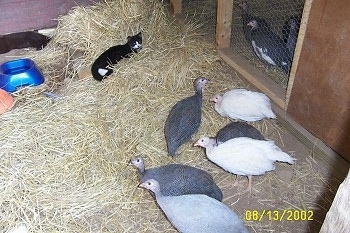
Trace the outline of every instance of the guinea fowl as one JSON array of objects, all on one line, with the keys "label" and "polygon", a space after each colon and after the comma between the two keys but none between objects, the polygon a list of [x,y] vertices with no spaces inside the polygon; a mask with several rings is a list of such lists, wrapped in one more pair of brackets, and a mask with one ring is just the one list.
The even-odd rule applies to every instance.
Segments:
[{"label": "guinea fowl", "polygon": [[215,140],[207,137],[202,137],[193,145],[205,148],[205,151],[208,158],[210,160],[225,170],[234,174],[248,177],[248,191],[251,193],[252,176],[257,175],[262,175],[269,171],[275,170],[275,161],[286,162],[293,165],[295,159],[277,147],[273,141],[258,140],[244,137],[231,139],[223,143],[216,146]]},{"label": "guinea fowl", "polygon": [[220,189],[216,184],[213,179],[211,175],[205,171],[197,168],[185,165],[179,164],[171,164],[153,168],[145,169],[144,161],[141,156],[137,156],[131,159],[130,164],[135,166],[138,170],[140,177],[140,183],[144,182],[149,179],[156,179],[160,184],[161,188],[161,192],[166,196],[175,196],[189,194],[203,194],[221,201],[223,197],[222,191]]},{"label": "guinea fowl", "polygon": [[151,191],[155,194],[157,203],[173,226],[181,233],[247,233],[249,232],[240,218],[227,206],[221,202],[202,194],[195,194],[176,196],[164,196],[161,190],[162,186],[155,179],[150,179],[139,185],[141,187]]},{"label": "guinea fowl", "polygon": [[253,19],[248,24],[251,28],[251,42],[253,50],[259,59],[269,66],[271,65],[280,67],[284,72],[288,74],[290,69],[291,63],[291,57],[286,45],[280,37],[268,27],[262,27],[257,20]]},{"label": "guinea fowl", "polygon": [[164,130],[166,140],[167,144],[168,152],[171,156],[176,156],[176,151],[180,146],[189,141],[194,134],[198,131],[201,121],[202,92],[203,86],[209,81],[201,76],[195,80],[195,84],[196,90],[194,95],[181,100],[174,105],[171,110],[166,120]]},{"label": "guinea fowl", "polygon": [[297,35],[300,27],[300,24],[302,16],[301,14],[297,14],[299,15],[294,15],[289,17],[284,23],[283,27],[282,28],[282,38],[285,44],[286,43],[287,45],[288,38],[290,34],[291,25],[291,21],[294,21],[296,24],[296,33]]},{"label": "guinea fowl", "polygon": [[215,103],[214,106],[215,110],[222,116],[226,116],[234,120],[253,121],[258,121],[264,118],[276,118],[276,117],[271,108],[270,100],[265,94],[257,92],[250,91],[245,89],[234,89],[226,92],[223,96],[215,95],[211,100]]},{"label": "guinea fowl", "polygon": [[296,46],[298,34],[298,27],[297,23],[295,19],[290,19],[290,29],[289,34],[287,40],[286,46],[291,56],[292,57],[293,57],[295,48]]},{"label": "guinea fowl", "polygon": [[248,3],[245,1],[244,1],[240,3],[239,6],[242,10],[242,27],[245,38],[250,44],[251,42],[251,30],[247,25],[253,18],[259,22],[259,25],[266,27],[269,27],[268,23],[263,19],[250,15],[248,11]]},{"label": "guinea fowl", "polygon": [[241,137],[246,137],[259,140],[265,140],[263,135],[254,127],[245,122],[231,122],[219,130],[216,135],[216,144],[220,144],[231,139]]}]

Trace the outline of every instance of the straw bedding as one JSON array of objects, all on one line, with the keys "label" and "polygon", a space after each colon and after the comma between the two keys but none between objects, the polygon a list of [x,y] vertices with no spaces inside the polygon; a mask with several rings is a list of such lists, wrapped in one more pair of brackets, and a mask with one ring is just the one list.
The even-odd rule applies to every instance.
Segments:
[{"label": "straw bedding", "polygon": [[[225,202],[232,207],[239,194],[227,192],[235,177],[207,161],[202,149],[195,148],[189,143],[180,149],[181,155],[175,158],[167,156],[163,130],[165,120],[170,109],[177,101],[194,93],[193,82],[200,75],[212,80],[204,89],[202,125],[195,138],[201,135],[212,135],[228,122],[214,111],[209,99],[213,95],[242,85],[241,81],[224,67],[215,52],[213,45],[203,40],[197,25],[193,22],[179,26],[158,0],[122,0],[108,1],[87,7],[78,7],[58,19],[59,23],[51,42],[44,50],[27,54],[42,68],[47,81],[39,87],[22,89],[15,93],[16,105],[11,111],[1,116],[0,159],[0,232],[6,231],[23,223],[32,232],[175,232],[148,193],[138,188],[138,178],[135,169],[128,165],[130,157],[141,154],[145,159],[147,167],[176,162],[199,167],[211,173],[226,196]],[[79,80],[76,75],[80,70],[91,65],[98,55],[111,46],[125,42],[127,36],[139,33],[143,32],[144,46],[142,51],[129,59],[123,60],[115,67],[114,73],[102,82],[97,82],[91,77]],[[270,122],[256,125],[269,138],[278,137],[277,130]],[[43,95],[44,91],[54,92],[58,97],[53,98]],[[274,178],[272,173],[260,181]],[[242,187],[247,185],[244,179]]]}]

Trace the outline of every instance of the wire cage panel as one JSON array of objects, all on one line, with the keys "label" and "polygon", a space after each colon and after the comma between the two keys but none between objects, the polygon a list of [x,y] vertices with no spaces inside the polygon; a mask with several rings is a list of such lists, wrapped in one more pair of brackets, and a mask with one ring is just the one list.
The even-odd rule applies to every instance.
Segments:
[{"label": "wire cage panel", "polygon": [[258,67],[272,79],[286,89],[287,87],[290,69],[292,63],[294,51],[298,35],[305,0],[297,0],[293,1],[285,0],[251,0],[249,1],[244,1],[234,4],[232,20],[232,28],[230,48],[235,52],[246,58],[252,64]]}]

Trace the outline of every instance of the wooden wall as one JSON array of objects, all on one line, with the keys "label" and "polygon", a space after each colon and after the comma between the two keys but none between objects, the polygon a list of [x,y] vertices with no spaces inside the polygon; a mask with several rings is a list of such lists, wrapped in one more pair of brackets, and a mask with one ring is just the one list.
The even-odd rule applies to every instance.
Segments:
[{"label": "wooden wall", "polygon": [[350,1],[338,0],[315,0],[312,4],[306,31],[292,88],[289,102],[287,108],[287,114],[291,116],[294,120],[345,158],[350,162]]},{"label": "wooden wall", "polygon": [[[0,0],[0,7],[1,11],[0,18],[0,35],[9,33],[18,32],[37,29],[50,28],[57,26],[57,16],[66,14],[72,7],[79,5],[86,5],[94,3],[92,0],[25,0]],[[98,3],[98,0],[94,1]]]}]

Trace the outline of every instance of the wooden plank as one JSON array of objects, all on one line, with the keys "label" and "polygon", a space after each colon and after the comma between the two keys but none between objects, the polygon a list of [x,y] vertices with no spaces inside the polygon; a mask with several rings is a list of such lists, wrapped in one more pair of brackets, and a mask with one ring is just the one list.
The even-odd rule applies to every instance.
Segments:
[{"label": "wooden plank", "polygon": [[219,49],[218,52],[221,58],[238,72],[252,84],[257,88],[264,93],[283,110],[285,106],[285,100],[286,90],[276,83],[271,78],[264,74],[257,68],[247,62],[245,58],[239,55],[234,53],[231,49]]},{"label": "wooden plank", "polygon": [[[299,64],[299,60],[301,51],[302,51],[302,46],[304,41],[306,28],[307,28],[307,24],[309,17],[309,15],[313,0],[306,0],[304,6],[303,13],[299,30],[297,42],[294,53],[293,62],[290,73],[287,87],[286,100],[286,108],[287,108],[290,98],[291,92],[294,82],[296,71]],[[304,65],[302,64],[300,64],[300,65]]]},{"label": "wooden plank", "polygon": [[231,47],[230,46],[231,32],[232,20],[233,4],[233,0],[218,0],[217,3],[217,11],[216,32],[216,44],[218,49],[227,48]]},{"label": "wooden plank", "polygon": [[336,0],[331,1],[323,0],[319,0],[312,3],[302,49],[300,53],[299,64],[296,71],[288,105],[287,112],[293,119],[318,138],[350,162],[350,94],[349,90],[350,82],[350,57],[348,51],[350,51],[350,28],[346,26],[350,24],[350,1]]},{"label": "wooden plank", "polygon": [[181,14],[182,12],[182,0],[170,0],[170,12],[173,14]]},{"label": "wooden plank", "polygon": [[[56,1],[50,0],[51,1],[45,0],[7,0],[9,1],[0,0],[0,7],[1,11],[0,18],[0,35],[5,34],[39,29],[57,27],[57,18],[61,15],[65,15],[72,7],[79,6],[85,6],[93,4],[93,1],[89,0],[54,0]],[[94,2],[99,2],[99,0],[95,0]]]},{"label": "wooden plank", "polygon": [[348,172],[350,165],[350,163],[344,159],[340,156],[328,146],[321,141],[296,122],[290,117],[282,110],[276,106],[272,106],[273,110],[277,117],[280,124],[292,134],[301,142],[312,152],[312,156],[316,157],[325,164],[332,169],[332,175],[339,181],[343,180]]},{"label": "wooden plank", "polygon": [[350,217],[349,213],[350,209],[350,172],[344,181],[340,185],[336,194],[333,202],[328,212],[319,233],[340,232],[347,232],[350,228]]}]

